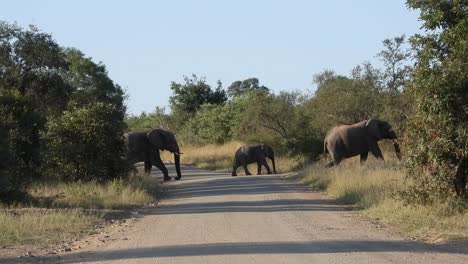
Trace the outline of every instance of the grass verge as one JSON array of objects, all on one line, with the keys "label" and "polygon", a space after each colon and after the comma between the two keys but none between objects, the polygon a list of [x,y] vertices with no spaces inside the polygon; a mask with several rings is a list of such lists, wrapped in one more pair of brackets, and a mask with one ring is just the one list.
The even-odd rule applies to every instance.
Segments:
[{"label": "grass verge", "polygon": [[41,243],[45,244],[63,240],[73,236],[84,234],[92,230],[94,226],[98,223],[102,216],[101,214],[97,213],[84,212],[76,209],[68,210],[52,210],[30,209],[19,209],[15,210],[4,210],[0,212],[0,246],[8,246],[22,244],[34,244]]},{"label": "grass verge", "polygon": [[422,240],[433,241],[468,237],[468,211],[449,210],[450,206],[445,204],[431,205],[405,205],[396,194],[405,189],[406,184],[404,168],[395,161],[385,162],[371,161],[363,166],[357,165],[358,161],[351,161],[336,168],[326,169],[323,164],[317,164],[306,169],[303,180],[307,184],[313,188],[325,191],[331,196],[345,203],[354,205],[366,215],[395,227],[407,234]]},{"label": "grass verge", "polygon": [[136,175],[127,180],[118,179],[104,184],[99,184],[95,182],[53,183],[37,183],[32,185],[29,190],[31,201],[27,203],[15,205],[13,209],[0,208],[0,246],[11,246],[25,244],[43,245],[53,242],[61,241],[68,237],[74,237],[86,234],[102,221],[104,216],[116,209],[126,209],[144,205],[154,200],[158,190],[157,183],[144,176]]},{"label": "grass verge", "polygon": [[116,179],[103,185],[95,182],[53,183],[42,183],[33,185],[30,190],[31,195],[36,199],[36,206],[52,208],[73,208],[96,209],[124,209],[142,205],[152,201],[157,191],[157,187],[156,183],[152,182],[145,175],[140,177],[134,177],[129,180]]}]

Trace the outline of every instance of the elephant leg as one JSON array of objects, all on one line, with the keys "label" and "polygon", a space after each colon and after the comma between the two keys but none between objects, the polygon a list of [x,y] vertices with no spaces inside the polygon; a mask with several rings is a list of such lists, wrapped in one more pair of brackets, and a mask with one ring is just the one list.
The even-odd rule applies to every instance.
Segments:
[{"label": "elephant leg", "polygon": [[379,159],[384,160],[381,150],[378,145],[379,144],[375,141],[371,142],[370,141],[369,147],[371,152],[375,158]]},{"label": "elephant leg", "polygon": [[368,156],[368,152],[360,154],[360,163],[361,165],[365,163],[366,161]]},{"label": "elephant leg", "polygon": [[257,175],[261,175],[262,167],[262,162],[261,161],[257,161]]},{"label": "elephant leg", "polygon": [[266,168],[267,172],[267,174],[271,174],[271,171],[269,166],[266,160],[267,159],[263,159],[261,162],[264,167]]},{"label": "elephant leg", "polygon": [[332,161],[328,163],[325,167],[327,168],[331,168],[331,167],[339,165],[343,159],[341,156],[336,153],[330,152],[330,155],[332,159]]},{"label": "elephant leg", "polygon": [[164,181],[168,181],[171,180],[171,177],[168,176],[168,171],[166,167],[162,161],[158,152],[155,156],[154,154],[153,160],[152,162],[154,166],[161,170],[164,176]]},{"label": "elephant leg", "polygon": [[237,176],[237,170],[240,165],[236,159],[234,162],[232,173],[232,176]]},{"label": "elephant leg", "polygon": [[147,160],[148,161],[144,161],[144,166],[145,174],[150,175],[151,173],[152,164],[151,162]]},{"label": "elephant leg", "polygon": [[245,175],[251,175],[251,174],[248,169],[247,164],[245,161],[242,165],[244,169],[245,173]]}]

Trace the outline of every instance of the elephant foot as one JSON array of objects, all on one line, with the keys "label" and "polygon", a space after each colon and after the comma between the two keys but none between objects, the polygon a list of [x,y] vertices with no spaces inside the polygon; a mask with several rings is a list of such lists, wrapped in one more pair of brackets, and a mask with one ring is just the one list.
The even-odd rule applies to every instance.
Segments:
[{"label": "elephant foot", "polygon": [[171,179],[171,177],[164,177],[164,181],[170,181]]},{"label": "elephant foot", "polygon": [[262,173],[257,173],[257,175],[262,175]]},{"label": "elephant foot", "polygon": [[246,173],[246,175],[253,175],[250,173]]},{"label": "elephant foot", "polygon": [[176,179],[174,180],[180,180],[182,178],[178,176],[174,178]]},{"label": "elephant foot", "polygon": [[234,177],[238,175],[236,173],[232,173],[233,178]]}]

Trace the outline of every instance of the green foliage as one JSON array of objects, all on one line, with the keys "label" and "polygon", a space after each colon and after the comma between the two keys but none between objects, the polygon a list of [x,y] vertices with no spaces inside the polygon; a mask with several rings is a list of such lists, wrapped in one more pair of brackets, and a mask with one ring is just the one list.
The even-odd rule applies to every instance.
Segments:
[{"label": "green foliage", "polygon": [[231,97],[235,97],[243,94],[252,92],[253,91],[259,91],[268,92],[269,90],[268,88],[262,85],[260,86],[258,78],[250,78],[242,81],[236,81],[231,84],[227,89],[228,95]]},{"label": "green foliage", "polygon": [[64,112],[63,115],[53,119],[48,122],[48,128],[45,137],[49,147],[48,152],[48,166],[50,174],[60,179],[69,180],[95,180],[102,181],[124,175],[127,169],[121,158],[124,154],[123,139],[123,134],[125,127],[118,108],[110,104],[106,103],[98,102],[81,107],[75,106]]},{"label": "green foliage", "polygon": [[315,76],[315,81],[318,86],[314,96],[305,103],[307,114],[312,122],[312,126],[320,129],[323,136],[332,127],[341,124],[353,124],[371,118],[378,116],[379,110],[379,98],[378,87],[375,80],[378,79],[374,74],[370,65],[366,64],[362,67],[358,66],[354,69],[351,77],[340,76],[331,71],[326,71]]},{"label": "green foliage", "polygon": [[[450,199],[453,195],[453,181],[455,177],[457,167],[468,155],[468,53],[467,45],[468,35],[468,18],[466,2],[462,0],[446,1],[435,1],[407,0],[408,7],[420,10],[424,26],[427,31],[426,35],[415,35],[411,40],[413,47],[417,53],[417,65],[410,91],[414,99],[414,114],[410,117],[407,136],[408,168],[415,183],[407,194],[409,200],[427,203],[437,202],[443,199]],[[465,171],[462,177],[467,177]]]},{"label": "green foliage", "polygon": [[115,84],[108,76],[105,66],[101,63],[97,64],[93,62],[91,58],[87,57],[80,51],[73,48],[65,49],[66,60],[68,64],[69,68],[65,75],[67,83],[74,88],[71,98],[73,99],[74,104],[80,105],[84,105],[98,101],[112,104],[119,109],[124,114],[125,110],[124,101],[124,93],[120,86]]},{"label": "green foliage", "polygon": [[32,26],[28,30],[24,30],[16,25],[11,25],[0,21],[0,91],[13,91],[18,93],[23,96],[27,96],[32,97],[36,105],[36,111],[44,115],[60,113],[66,106],[71,93],[71,87],[65,83],[63,77],[63,72],[67,70],[67,63],[61,47],[54,41],[50,35],[39,31],[38,29]]},{"label": "green foliage", "polygon": [[173,116],[165,113],[165,108],[156,107],[154,111],[150,113],[143,112],[138,116],[130,116],[126,117],[125,122],[127,123],[129,131],[141,131],[148,130],[152,128],[156,128],[159,127],[170,131],[174,131]]},{"label": "green foliage", "polygon": [[122,144],[121,134],[125,127],[122,121],[125,114],[124,95],[122,89],[109,78],[103,63],[96,64],[77,49],[65,49],[57,44],[50,34],[41,32],[33,26],[24,29],[14,24],[0,22],[0,168],[1,192],[6,193],[21,190],[30,180],[32,176],[47,172],[64,179],[90,179],[97,176],[99,180],[120,176],[125,169],[120,160]]},{"label": "green foliage", "polygon": [[9,200],[13,197],[7,197],[21,190],[38,172],[40,163],[39,156],[39,129],[45,121],[34,110],[34,104],[31,98],[10,93],[0,94],[0,200]]},{"label": "green foliage", "polygon": [[383,42],[385,49],[378,53],[377,55],[383,63],[385,68],[382,78],[385,85],[385,90],[393,94],[397,93],[404,89],[405,85],[409,78],[411,70],[411,67],[407,65],[410,59],[411,53],[406,49],[402,49],[405,44],[405,37],[403,34],[402,36],[391,38],[393,39],[385,39]]},{"label": "green foliage", "polygon": [[402,134],[405,133],[407,119],[411,112],[411,106],[412,102],[411,95],[405,87],[406,87],[411,77],[412,68],[408,65],[411,61],[411,54],[406,47],[405,35],[383,40],[384,50],[380,51],[377,55],[384,65],[383,73],[380,73],[380,82],[382,82],[380,89],[379,101],[382,108],[380,111],[380,118],[389,122],[395,130]]},{"label": "green foliage", "polygon": [[248,100],[247,96],[240,96],[225,104],[219,105],[204,104],[194,117],[190,119],[181,131],[181,136],[182,142],[193,144],[221,144],[232,140],[238,137],[238,126],[242,119],[242,116]]},{"label": "green foliage", "polygon": [[265,143],[272,146],[281,153],[308,154],[316,155],[321,152],[319,135],[314,127],[311,127],[304,117],[306,116],[302,105],[307,98],[299,92],[281,92],[277,95],[263,91],[251,92],[251,97],[243,114],[239,129],[240,131],[238,139],[242,141],[254,143]]},{"label": "green foliage", "polygon": [[174,82],[171,83],[171,89],[173,92],[173,96],[170,97],[171,110],[175,111],[179,111],[193,114],[200,109],[201,105],[206,104],[219,104],[224,103],[227,99],[225,92],[222,88],[220,83],[218,80],[218,86],[214,91],[206,82],[205,78],[198,78],[194,73],[191,78],[184,76],[184,83],[182,84]]}]

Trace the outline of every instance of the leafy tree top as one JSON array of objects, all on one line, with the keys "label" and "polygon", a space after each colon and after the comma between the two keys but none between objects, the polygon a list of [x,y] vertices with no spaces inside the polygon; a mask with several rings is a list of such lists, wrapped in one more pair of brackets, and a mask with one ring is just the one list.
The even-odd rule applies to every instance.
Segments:
[{"label": "leafy tree top", "polygon": [[194,73],[191,77],[184,76],[184,83],[171,82],[171,89],[174,93],[170,98],[170,103],[172,111],[181,111],[187,113],[195,113],[204,104],[223,104],[227,99],[225,92],[222,88],[221,82],[219,80],[217,88],[213,90],[210,85],[206,83],[206,79],[197,77]]},{"label": "leafy tree top", "polygon": [[259,91],[257,90],[269,92],[268,91],[270,90],[268,88],[264,86],[259,84],[259,80],[256,78],[249,78],[242,81],[236,81],[231,84],[228,88],[227,90],[230,97],[235,97],[240,95],[246,93],[253,91]]}]

